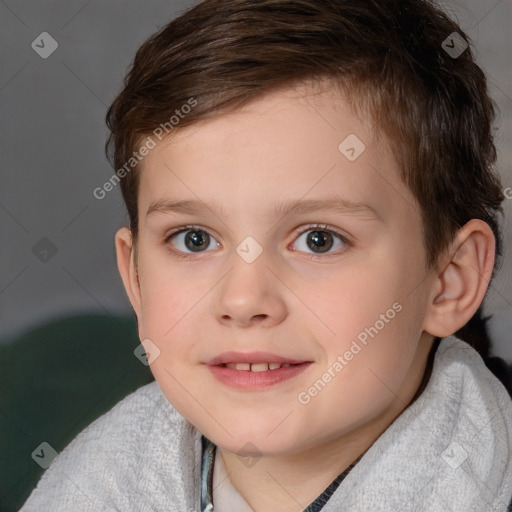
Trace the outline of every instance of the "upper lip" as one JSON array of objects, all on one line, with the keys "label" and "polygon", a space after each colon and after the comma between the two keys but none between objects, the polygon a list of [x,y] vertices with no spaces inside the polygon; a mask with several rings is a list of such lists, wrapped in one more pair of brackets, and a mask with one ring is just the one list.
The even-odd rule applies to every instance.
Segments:
[{"label": "upper lip", "polygon": [[309,361],[289,358],[266,352],[252,352],[248,353],[232,352],[226,352],[214,357],[205,363],[208,365],[219,365],[229,363],[264,363],[299,364]]}]

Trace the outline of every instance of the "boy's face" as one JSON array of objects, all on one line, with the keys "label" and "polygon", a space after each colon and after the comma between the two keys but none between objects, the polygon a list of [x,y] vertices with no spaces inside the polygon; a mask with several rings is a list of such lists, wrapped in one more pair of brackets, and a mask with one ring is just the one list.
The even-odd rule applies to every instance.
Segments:
[{"label": "boy's face", "polygon": [[[246,442],[263,454],[291,454],[339,441],[364,442],[362,433],[382,431],[381,418],[394,418],[412,398],[421,379],[432,337],[422,330],[434,278],[426,271],[421,219],[415,199],[399,178],[397,165],[390,152],[331,90],[313,96],[304,89],[292,89],[272,94],[240,111],[185,128],[151,151],[142,164],[139,197],[138,267],[140,291],[135,286],[130,297],[137,313],[141,339],[149,339],[161,351],[150,367],[169,402],[207,437],[229,452],[247,451]],[[209,361],[230,351],[241,354],[264,352],[305,364],[261,373],[208,366]],[[177,211],[167,208],[174,201],[204,202],[214,209]],[[278,209],[296,201],[304,202],[304,208],[286,213]],[[338,208],[326,208],[336,196],[342,202]],[[271,356],[252,356],[255,363],[265,363]],[[189,231],[168,238],[187,225]]]}]

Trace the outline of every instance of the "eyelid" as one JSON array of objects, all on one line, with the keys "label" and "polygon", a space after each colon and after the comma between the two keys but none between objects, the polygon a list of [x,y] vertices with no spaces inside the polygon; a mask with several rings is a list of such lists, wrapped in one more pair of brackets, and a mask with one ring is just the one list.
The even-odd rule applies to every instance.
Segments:
[{"label": "eyelid", "polygon": [[312,223],[301,228],[301,231],[296,232],[298,236],[308,231],[314,230],[331,232],[335,234],[341,238],[345,243],[350,243],[348,236],[340,232],[338,229],[326,224]]},{"label": "eyelid", "polygon": [[168,243],[171,237],[185,231],[204,231],[215,238],[209,229],[202,226],[196,225],[184,225],[179,227],[178,227],[166,232],[164,236],[164,242]]}]

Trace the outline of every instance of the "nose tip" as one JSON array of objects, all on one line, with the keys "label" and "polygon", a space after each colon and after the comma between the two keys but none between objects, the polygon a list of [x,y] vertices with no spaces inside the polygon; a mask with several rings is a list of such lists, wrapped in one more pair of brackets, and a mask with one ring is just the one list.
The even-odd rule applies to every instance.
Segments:
[{"label": "nose tip", "polygon": [[248,263],[238,255],[234,255],[235,261],[229,272],[212,294],[210,310],[213,318],[227,326],[247,327],[252,326],[269,327],[279,324],[287,315],[287,306],[281,285],[268,270],[265,260],[261,255],[255,262]]}]

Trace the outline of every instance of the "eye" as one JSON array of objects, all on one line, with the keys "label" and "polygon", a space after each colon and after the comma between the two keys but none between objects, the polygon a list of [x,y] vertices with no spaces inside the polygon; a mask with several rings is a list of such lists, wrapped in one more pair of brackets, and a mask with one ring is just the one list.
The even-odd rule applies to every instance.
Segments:
[{"label": "eye", "polygon": [[206,231],[196,226],[188,226],[178,231],[173,233],[166,238],[165,242],[170,243],[179,251],[189,254],[193,253],[204,252],[208,249],[219,247],[219,243]]},{"label": "eye", "polygon": [[[350,246],[350,242],[346,237],[334,230],[329,228],[325,225],[313,225],[299,234],[294,244],[294,250],[305,252],[311,252],[315,254],[323,254],[345,248]],[[220,247],[220,244],[205,230],[197,226],[184,226],[179,230],[172,233],[165,238],[165,244],[171,244],[176,250],[176,255],[181,256],[204,252]]]},{"label": "eye", "polygon": [[334,251],[348,247],[350,244],[346,237],[337,232],[327,228],[327,226],[320,226],[311,226],[300,234],[297,238],[294,244],[295,245],[294,249],[299,251],[306,252],[310,250],[315,254],[323,254],[333,249]]}]

